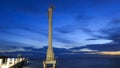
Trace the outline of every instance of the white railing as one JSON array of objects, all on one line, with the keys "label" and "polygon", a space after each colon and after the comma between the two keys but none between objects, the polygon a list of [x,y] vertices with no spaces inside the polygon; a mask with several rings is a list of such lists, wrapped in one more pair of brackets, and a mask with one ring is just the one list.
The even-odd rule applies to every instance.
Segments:
[{"label": "white railing", "polygon": [[0,59],[0,68],[9,68],[15,65],[20,62],[24,61],[26,59],[24,58],[7,58],[7,61],[3,63],[3,59]]}]

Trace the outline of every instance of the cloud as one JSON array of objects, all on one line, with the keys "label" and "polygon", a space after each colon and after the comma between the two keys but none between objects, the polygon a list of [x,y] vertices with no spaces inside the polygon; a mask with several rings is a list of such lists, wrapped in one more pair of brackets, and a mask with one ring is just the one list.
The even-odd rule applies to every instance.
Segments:
[{"label": "cloud", "polygon": [[0,48],[0,53],[9,52],[19,52],[28,51],[32,51],[30,50],[26,50],[23,48],[17,48],[13,49],[15,48],[11,49],[7,48],[9,49],[3,49],[5,50],[1,49]]},{"label": "cloud", "polygon": [[57,38],[53,38],[57,41],[65,44],[74,44],[75,42],[71,40],[66,39],[58,37],[55,37]]},{"label": "cloud", "polygon": [[[117,56],[117,55],[120,55],[120,51],[119,50],[120,50],[120,47],[119,50],[114,47],[112,47],[109,45],[108,50],[105,50],[106,49],[107,46],[105,45],[102,46],[102,45],[99,45],[100,48],[91,48],[91,46],[88,46],[88,48],[83,46],[83,47],[81,47],[77,49],[72,49],[70,51],[72,51],[74,53],[75,52],[76,53],[76,52],[79,53],[80,52],[80,53],[83,52],[85,54],[111,55],[111,56]],[[113,51],[111,50],[113,48],[117,50],[114,50]],[[103,50],[100,49],[101,47]],[[94,47],[96,47],[95,44]],[[104,48],[106,48],[104,49]],[[90,49],[91,48],[91,49]]]},{"label": "cloud", "polygon": [[120,47],[119,44],[108,43],[106,44],[93,44],[89,45],[91,44],[85,46],[77,47],[72,48],[71,50],[78,50],[79,52],[79,50],[88,48],[88,49],[92,50],[105,51],[120,51]]},{"label": "cloud", "polygon": [[89,39],[85,39],[88,40],[99,40],[96,38],[87,38]]},{"label": "cloud", "polygon": [[92,35],[94,31],[93,31],[90,29],[86,27],[80,28],[82,27],[77,28],[83,31],[83,32],[87,34]]},{"label": "cloud", "polygon": [[[41,32],[40,30],[40,32],[36,30],[32,29],[33,30],[29,29],[21,28],[17,28],[15,29],[9,29],[5,30],[2,32],[0,32],[0,38],[1,36],[0,41],[0,42],[4,42],[2,43],[4,45],[8,45],[12,46],[10,45],[21,46],[31,46],[40,48],[46,45],[47,41],[46,43],[47,37],[44,33],[45,32]],[[3,41],[7,41],[5,42]],[[28,41],[30,42],[27,42]]]},{"label": "cloud", "polygon": [[68,25],[70,24],[57,28],[56,27],[56,31],[58,31],[60,33],[66,34],[73,33],[78,30],[80,30],[87,34],[92,34],[93,32],[93,31],[85,26],[81,26],[76,23],[74,24]]},{"label": "cloud", "polygon": [[34,45],[30,45],[23,43],[16,42],[12,41],[14,42],[8,41],[0,40],[0,46],[1,44],[0,48],[3,48],[1,47],[5,48],[9,47],[7,48],[13,48],[11,47],[15,48],[25,46],[23,47],[32,46]]},{"label": "cloud", "polygon": [[84,48],[82,49],[76,50],[72,50],[72,52],[95,52],[99,50],[93,50],[88,48]]},{"label": "cloud", "polygon": [[47,31],[47,29],[43,29],[45,28],[38,30],[34,28],[29,28],[31,27],[27,28],[29,27],[22,27],[24,26],[20,27],[20,28],[30,32],[41,34],[45,36],[48,36]]},{"label": "cloud", "polygon": [[76,53],[61,53],[64,55],[74,55],[78,53]]},{"label": "cloud", "polygon": [[[89,21],[95,18],[92,16],[87,16],[85,11],[84,14],[77,13],[76,15],[72,15],[69,17],[68,18],[72,20],[65,21],[67,24],[57,28],[55,28],[55,30],[61,33],[65,33],[63,34],[75,32],[77,30],[82,30],[87,33],[88,31],[89,33],[93,31],[86,27],[90,24]],[[68,22],[70,23],[67,23]]]},{"label": "cloud", "polygon": [[[40,19],[44,19],[44,15],[39,18],[39,14],[47,12],[48,5],[49,1],[45,1],[41,0],[40,1],[36,0],[28,0],[30,1],[18,0],[17,1],[15,0],[9,1],[5,0],[4,3],[2,1],[4,0],[2,0],[0,5],[4,5],[0,7],[3,7],[4,10],[1,11],[7,11],[7,15],[5,12],[2,17],[0,18],[5,20],[0,24],[0,28],[4,29],[4,28],[8,30],[12,28],[13,28],[13,30],[18,28],[22,28],[24,30],[16,30],[14,31],[18,33],[11,32],[9,35],[13,34],[11,37],[5,34],[6,35],[0,35],[6,37],[2,39],[10,41],[17,43],[28,45],[28,46],[39,47],[46,45],[47,42],[43,43],[43,40],[47,39],[42,37],[47,37],[47,33],[45,28],[45,31],[44,29],[39,29],[43,27],[40,26],[43,26],[44,27],[46,21],[43,20],[39,21],[38,18]],[[57,31],[53,33],[59,32],[58,37],[53,38],[58,42],[54,42],[56,43],[60,43],[64,44],[63,46],[59,45],[58,47],[65,47],[70,44],[74,46],[78,43],[82,43],[82,44],[86,45],[86,43],[90,44],[98,42],[101,43],[103,43],[103,41],[107,42],[104,40],[99,40],[100,39],[109,39],[114,41],[118,40],[118,41],[120,40],[119,37],[119,33],[114,33],[118,35],[114,35],[110,33],[112,32],[105,33],[108,31],[115,30],[117,29],[118,30],[113,32],[119,32],[118,28],[113,29],[109,30],[105,29],[107,30],[102,33],[107,35],[98,36],[100,35],[96,36],[94,35],[95,39],[91,38],[91,36],[93,36],[94,31],[87,27],[90,23],[88,22],[92,20],[90,19],[94,19],[94,14],[91,16],[92,15],[91,11],[88,13],[89,12],[85,10],[91,10],[91,7],[94,7],[92,6],[88,6],[92,4],[87,0],[88,1],[77,0],[73,2],[72,0],[70,1],[66,1],[61,0],[57,1],[52,1],[54,2],[56,7],[55,12],[56,17],[60,11],[60,14],[60,15],[65,18],[65,19],[61,18],[60,22],[64,22],[59,24],[67,23],[67,25],[61,27],[55,30]],[[101,5],[102,4],[107,2],[104,1],[103,0],[98,2],[94,0],[92,0],[92,3]],[[69,18],[69,20],[69,21],[65,22],[67,16],[70,17],[69,16],[73,18],[74,20],[72,23],[71,21],[73,19]],[[7,18],[8,17],[10,19],[5,18],[1,18],[4,16],[5,13]],[[112,22],[119,22],[119,20],[116,20]],[[35,22],[42,22],[44,23],[39,23],[39,25]],[[86,36],[88,39],[84,41],[82,40],[86,39]],[[95,38],[99,38],[97,42]],[[34,16],[30,14],[32,14],[37,14]],[[57,21],[58,21],[58,18],[55,17]],[[14,22],[15,23],[10,23],[10,22]],[[39,40],[42,39],[42,42]],[[61,13],[62,11],[65,13]],[[65,14],[66,16],[62,16]],[[69,24],[66,22],[70,22]],[[95,42],[92,42],[90,41],[94,41]],[[66,13],[67,11],[68,13],[68,14]],[[38,21],[35,21],[36,19]],[[46,26],[45,27],[46,29],[47,27]],[[81,44],[78,45],[81,46]],[[68,36],[70,37],[65,37]],[[89,2],[90,4],[88,4]],[[93,12],[94,13],[94,9]],[[15,11],[15,15],[14,13]],[[102,14],[101,12],[100,14]],[[19,17],[19,21],[18,19]],[[35,20],[33,20],[34,18]],[[37,27],[41,27],[39,28]],[[54,36],[56,36],[55,34]],[[57,46],[56,44],[55,46]],[[13,16],[15,17],[12,17]],[[22,22],[23,21],[25,22]],[[6,22],[8,23],[5,23]],[[82,35],[83,34],[85,35]],[[13,39],[15,40],[12,40]]]},{"label": "cloud", "polygon": [[115,51],[111,52],[98,52],[98,54],[105,55],[120,55],[120,51]]},{"label": "cloud", "polygon": [[97,37],[101,38],[113,40],[114,43],[119,43],[120,41],[120,31],[119,33],[120,29],[120,19],[114,19],[109,23],[107,23],[109,24],[104,27],[106,28],[101,29],[101,32],[103,35]]},{"label": "cloud", "polygon": [[63,26],[59,28],[56,28],[56,32],[57,31],[61,33],[65,33],[63,34],[74,32],[76,29],[77,28],[73,26],[75,25],[68,25],[70,24]]},{"label": "cloud", "polygon": [[120,56],[120,51],[103,51],[99,52],[92,52],[87,54],[94,54],[105,55],[109,55],[113,56],[118,55]]}]

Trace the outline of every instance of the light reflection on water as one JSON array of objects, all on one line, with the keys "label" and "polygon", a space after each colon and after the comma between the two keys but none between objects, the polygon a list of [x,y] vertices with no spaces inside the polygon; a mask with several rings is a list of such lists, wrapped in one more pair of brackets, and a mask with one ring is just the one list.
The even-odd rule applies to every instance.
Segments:
[{"label": "light reflection on water", "polygon": [[[60,59],[56,62],[59,62],[57,64],[57,68],[120,68],[120,59],[63,59],[65,60],[61,59],[60,61]],[[38,61],[32,61],[31,64],[28,65],[22,68],[42,68],[42,62]]]}]

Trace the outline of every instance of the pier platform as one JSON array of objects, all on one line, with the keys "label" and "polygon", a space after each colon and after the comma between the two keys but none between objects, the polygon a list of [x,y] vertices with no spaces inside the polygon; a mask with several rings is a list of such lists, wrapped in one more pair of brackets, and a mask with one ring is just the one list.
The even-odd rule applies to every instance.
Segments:
[{"label": "pier platform", "polygon": [[24,58],[8,58],[6,59],[0,59],[0,68],[22,68],[22,67],[24,63],[24,62],[28,61]]}]

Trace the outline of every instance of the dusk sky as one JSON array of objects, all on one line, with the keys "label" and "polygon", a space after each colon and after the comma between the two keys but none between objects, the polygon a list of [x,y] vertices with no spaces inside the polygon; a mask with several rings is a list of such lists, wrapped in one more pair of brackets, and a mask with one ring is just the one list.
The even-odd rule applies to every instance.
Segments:
[{"label": "dusk sky", "polygon": [[48,45],[48,9],[51,4],[55,6],[53,13],[53,47],[62,48],[67,48],[78,47],[95,44],[109,44],[107,43],[116,44],[120,45],[120,0],[0,0],[0,46],[9,46],[24,47],[28,47],[41,48]]}]

